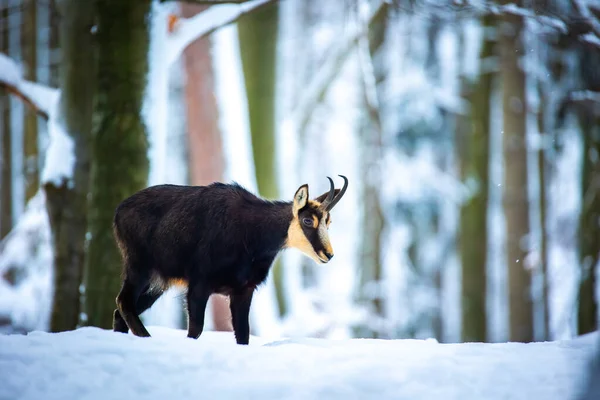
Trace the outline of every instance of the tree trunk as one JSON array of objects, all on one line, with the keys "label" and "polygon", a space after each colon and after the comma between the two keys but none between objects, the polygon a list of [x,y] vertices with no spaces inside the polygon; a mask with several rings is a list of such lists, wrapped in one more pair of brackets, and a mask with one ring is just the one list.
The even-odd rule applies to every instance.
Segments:
[{"label": "tree trunk", "polygon": [[149,26],[150,0],[129,1],[115,0],[97,0],[97,21],[98,69],[96,91],[96,100],[93,111],[93,141],[91,163],[91,196],[89,204],[89,231],[91,235],[86,261],[84,309],[87,319],[86,324],[103,328],[111,328],[115,299],[119,291],[121,282],[121,260],[112,232],[112,223],[115,209],[119,203],[147,185],[149,163],[147,155],[148,143],[145,124],[141,114],[148,70]]},{"label": "tree trunk", "polygon": [[[206,185],[216,181],[222,181],[225,165],[221,135],[218,124],[218,112],[214,89],[214,77],[212,65],[210,38],[206,37],[197,40],[188,46],[184,52],[184,56],[187,79],[185,87],[186,93],[189,151],[190,185]],[[231,315],[227,298],[219,293],[211,296],[214,329],[218,331],[232,331]],[[183,18],[190,18],[208,7],[183,3],[181,7]]]},{"label": "tree trunk", "polygon": [[[585,334],[598,330],[598,299],[595,293],[598,280],[597,271],[600,254],[600,164],[599,158],[600,152],[600,116],[592,104],[582,104],[578,111],[583,138],[582,190],[582,204],[579,222],[578,241],[578,250],[581,263],[581,272],[578,297],[578,334]],[[583,51],[581,62],[581,75],[584,88],[595,92],[600,91],[600,75],[597,66],[600,61],[600,55],[596,52]]]},{"label": "tree trunk", "polygon": [[75,162],[73,174],[73,184],[53,182],[45,183],[46,203],[52,234],[54,257],[54,292],[50,328],[52,332],[76,329],[80,312],[80,288],[84,268],[85,240],[87,229],[87,201],[90,164],[90,147],[92,124],[93,92],[95,84],[94,75],[96,69],[93,33],[89,31],[94,22],[94,8],[78,0],[62,0],[60,4],[62,15],[60,26],[60,41],[62,45],[62,60],[59,71],[61,92],[60,109],[64,128],[74,142]]},{"label": "tree trunk", "polygon": [[[548,248],[548,231],[546,217],[547,219],[547,190],[546,188],[548,163],[546,159],[546,150],[542,145],[537,152],[539,197],[540,219],[540,268],[542,276],[542,297],[544,317],[543,323],[544,331],[544,340],[550,340],[550,330],[549,283]],[[540,109],[537,116],[538,130],[541,134],[546,134],[547,130],[544,121],[544,116],[545,102],[543,99],[543,93],[540,89]]]},{"label": "tree trunk", "polygon": [[[460,116],[457,136],[461,180],[465,183],[473,182],[477,189],[461,208],[460,215],[459,248],[462,265],[462,342],[485,342],[487,338],[487,312],[486,308],[487,282],[486,268],[487,264],[487,217],[489,190],[490,125],[490,101],[493,76],[491,72],[484,70],[484,65],[493,54],[494,43],[486,32],[484,37],[480,57],[480,74],[476,82],[467,82],[468,78],[464,77],[465,94],[469,99],[471,114],[467,116]],[[482,21],[483,28],[487,32],[493,25],[492,16],[485,16]]]},{"label": "tree trunk", "polygon": [[[2,136],[0,166],[1,170],[0,179],[0,241],[9,233],[13,226],[12,207],[12,164],[11,147],[12,143],[11,118],[11,110],[10,97],[8,93],[5,89],[0,88],[0,105],[1,121],[0,132]],[[8,55],[9,47],[9,6],[3,2],[0,12],[0,52]]]},{"label": "tree trunk", "polygon": [[[526,133],[525,73],[519,66],[520,59],[524,56],[522,37],[524,23],[521,17],[513,15],[502,15],[499,32],[499,45],[501,53],[501,75],[503,83],[503,138],[504,184],[503,202],[506,224],[506,244],[509,285],[509,301],[510,341],[528,342],[533,340],[533,303],[530,292],[531,282],[530,271],[526,270],[525,259],[529,250],[526,242],[530,235]],[[516,4],[522,6],[521,1]]]},{"label": "tree trunk", "polygon": [[[277,199],[278,193],[275,166],[275,115],[276,47],[278,34],[279,5],[275,3],[242,18],[237,22],[241,57],[246,89],[253,154],[258,190],[261,195],[271,199]],[[273,266],[272,271],[280,314],[286,313],[285,297],[283,293],[284,288],[283,271],[281,262],[278,258]]]},{"label": "tree trunk", "polygon": [[[37,193],[39,187],[38,125],[37,115],[35,111],[28,107],[24,108],[23,135],[23,147],[24,155],[23,162],[25,185],[25,204]],[[22,60],[24,67],[24,78],[33,82],[37,82],[37,1],[27,1],[22,4],[23,8],[23,16],[21,32],[21,50]]]},{"label": "tree trunk", "polygon": [[[361,188],[363,211],[362,216],[363,220],[362,225],[364,231],[360,249],[361,283],[362,287],[371,284],[381,284],[383,275],[381,247],[385,221],[381,204],[380,192],[381,182],[381,169],[380,162],[383,156],[382,148],[383,128],[379,106],[380,94],[376,84],[385,79],[385,69],[381,61],[382,57],[377,54],[384,42],[388,19],[388,8],[385,4],[377,17],[369,25],[369,31],[367,48],[362,48],[362,61],[361,68],[363,106],[366,111],[359,135],[361,151],[360,155],[362,167]],[[379,319],[384,317],[384,303],[381,292],[373,298],[364,299],[369,305],[370,312]],[[371,329],[367,328],[363,336],[380,337],[382,332],[378,329]],[[364,42],[358,45],[365,46]]]}]

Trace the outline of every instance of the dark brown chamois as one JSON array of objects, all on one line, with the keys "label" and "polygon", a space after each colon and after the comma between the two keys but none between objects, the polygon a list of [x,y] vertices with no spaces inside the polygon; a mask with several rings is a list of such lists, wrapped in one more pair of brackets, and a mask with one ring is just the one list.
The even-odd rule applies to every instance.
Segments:
[{"label": "dark brown chamois", "polygon": [[345,180],[342,189],[336,189],[330,177],[330,190],[313,200],[309,199],[308,185],[302,185],[296,192],[292,202],[268,201],[253,194],[237,184],[214,183],[207,186],[158,185],[141,190],[125,200],[116,208],[113,225],[115,237],[123,258],[123,284],[116,300],[117,308],[114,312],[113,330],[125,333],[129,331],[138,336],[150,336],[139,317],[141,313],[150,308],[168,287],[175,284],[184,284],[187,289],[188,337],[198,338],[203,330],[206,304],[211,294],[218,293],[229,295],[234,333],[238,344],[249,344],[249,314],[253,293],[256,287],[265,281],[274,259],[283,248],[296,248],[319,263],[326,263],[334,256],[327,229],[331,222],[330,212],[346,192],[348,179],[340,175]]}]

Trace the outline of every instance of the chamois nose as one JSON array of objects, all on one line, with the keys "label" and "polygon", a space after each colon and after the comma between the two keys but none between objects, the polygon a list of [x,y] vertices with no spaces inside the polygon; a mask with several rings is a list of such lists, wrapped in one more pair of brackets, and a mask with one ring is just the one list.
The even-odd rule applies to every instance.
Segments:
[{"label": "chamois nose", "polygon": [[334,254],[332,253],[324,252],[325,255],[329,261],[333,258]]}]

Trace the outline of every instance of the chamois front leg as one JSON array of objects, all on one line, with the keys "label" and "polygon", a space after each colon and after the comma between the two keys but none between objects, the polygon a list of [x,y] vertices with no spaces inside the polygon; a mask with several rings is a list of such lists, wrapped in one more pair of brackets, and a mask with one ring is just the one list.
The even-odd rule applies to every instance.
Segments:
[{"label": "chamois front leg", "polygon": [[203,330],[206,306],[211,293],[209,289],[202,283],[198,283],[189,285],[187,296],[188,320],[188,337],[196,339],[200,336]]},{"label": "chamois front leg", "polygon": [[249,288],[239,293],[235,293],[230,296],[230,306],[232,317],[232,321],[237,344],[244,345],[249,344],[249,336],[250,332],[249,325],[249,314],[254,288]]}]

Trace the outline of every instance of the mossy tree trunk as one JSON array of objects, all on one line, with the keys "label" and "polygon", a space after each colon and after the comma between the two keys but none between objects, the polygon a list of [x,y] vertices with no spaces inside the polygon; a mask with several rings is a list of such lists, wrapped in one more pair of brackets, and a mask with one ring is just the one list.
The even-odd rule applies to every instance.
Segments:
[{"label": "mossy tree trunk", "polygon": [[[470,112],[469,116],[459,116],[457,131],[457,145],[461,179],[463,183],[475,185],[474,192],[461,208],[460,213],[459,247],[462,269],[461,302],[462,318],[462,329],[461,338],[463,342],[485,342],[487,338],[486,296],[487,278],[486,270],[487,262],[487,215],[489,191],[490,119],[490,99],[492,87],[493,73],[484,69],[484,65],[493,54],[494,43],[487,32],[484,35],[480,56],[480,73],[475,82],[470,82],[467,77],[463,78],[463,95],[469,100]],[[485,16],[481,22],[485,32],[494,26],[492,16]]]},{"label": "mossy tree trunk", "polygon": [[[276,177],[275,162],[275,96],[276,66],[276,49],[278,34],[279,4],[275,3],[241,18],[237,23],[241,57],[246,89],[253,154],[258,190],[261,195],[271,199],[276,199],[279,195]],[[272,269],[280,314],[286,314],[285,298],[283,292],[283,273],[281,263],[278,259]]]},{"label": "mossy tree trunk", "polygon": [[[533,341],[533,303],[531,293],[531,275],[525,264],[525,259],[528,253],[527,241],[530,235],[526,129],[525,74],[519,63],[524,55],[523,37],[524,25],[522,17],[504,14],[499,22],[499,46],[501,54],[501,75],[503,86],[503,140],[504,184],[503,203],[506,225],[506,247],[509,287],[509,303],[510,341],[527,342]],[[523,6],[520,0],[516,5]]]},{"label": "mossy tree trunk", "polygon": [[[0,240],[6,236],[11,230],[13,225],[12,210],[12,198],[13,194],[12,185],[12,165],[11,148],[12,144],[11,117],[11,105],[9,93],[4,89],[0,87],[0,133],[2,136],[0,160],[0,167],[1,171],[0,180]],[[7,5],[0,3],[3,7],[0,11],[0,52],[8,55],[9,45],[9,9]]]},{"label": "mossy tree trunk", "polygon": [[85,238],[87,230],[87,197],[89,189],[90,167],[90,147],[92,124],[93,95],[95,83],[94,76],[96,63],[94,39],[89,27],[94,24],[94,8],[78,0],[61,0],[60,42],[62,43],[62,59],[59,69],[59,75],[61,91],[60,108],[62,125],[74,143],[75,161],[72,182],[50,182],[45,184],[46,204],[51,227],[54,255],[54,294],[51,317],[50,330],[56,332],[75,329],[78,323],[80,311],[80,286],[82,282],[85,254]]},{"label": "mossy tree trunk", "polygon": [[[38,117],[34,109],[27,107],[24,110],[23,133],[23,149],[24,153],[23,162],[23,168],[25,187],[25,202],[28,202],[37,192],[39,188],[39,162],[38,139]],[[23,8],[21,34],[21,51],[24,68],[24,78],[33,82],[37,81],[37,5],[37,1],[27,1],[22,4]]]},{"label": "mossy tree trunk", "polygon": [[85,324],[105,328],[111,328],[115,300],[121,285],[121,259],[112,232],[112,223],[115,209],[121,201],[147,185],[149,163],[147,155],[148,147],[146,128],[141,113],[147,78],[148,66],[150,0],[127,1],[117,0],[96,0],[97,23],[98,69],[97,75],[96,98],[93,113],[93,126],[89,213],[89,230],[91,237],[86,258],[84,308],[86,319]]}]

